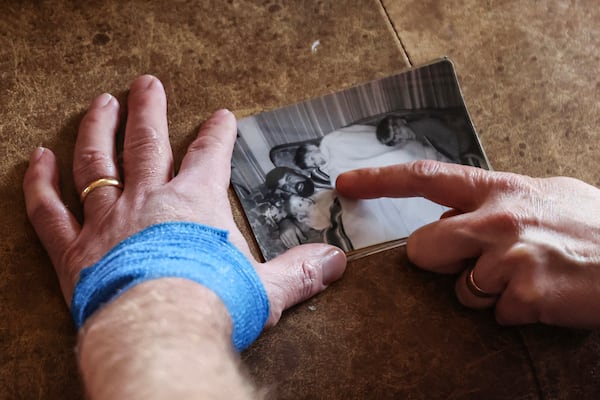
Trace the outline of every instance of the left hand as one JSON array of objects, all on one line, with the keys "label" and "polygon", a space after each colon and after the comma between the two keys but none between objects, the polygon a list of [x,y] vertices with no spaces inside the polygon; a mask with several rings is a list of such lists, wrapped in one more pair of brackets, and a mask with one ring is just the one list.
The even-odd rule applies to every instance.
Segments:
[{"label": "left hand", "polygon": [[81,270],[95,263],[120,241],[153,224],[169,221],[190,221],[212,226],[229,231],[230,241],[251,261],[264,285],[269,299],[271,312],[267,325],[274,325],[279,319],[283,310],[316,294],[342,275],[345,268],[345,256],[340,250],[328,245],[308,245],[297,247],[266,263],[260,263],[253,259],[247,244],[234,222],[227,194],[230,176],[230,160],[236,136],[236,119],[227,109],[219,111],[203,124],[197,137],[189,147],[177,176],[173,176],[173,158],[168,136],[166,96],[161,82],[153,76],[141,76],[131,84],[128,100],[128,112],[123,153],[124,176],[120,177],[117,166],[115,139],[119,118],[119,104],[115,98],[105,93],[93,101],[81,123],[75,147],[73,175],[77,190],[81,192],[90,182],[102,177],[114,177],[124,182],[123,190],[109,186],[97,188],[88,195],[84,203],[84,221],[81,225],[61,201],[58,168],[54,154],[49,149],[39,148],[32,153],[23,184],[28,215],[54,266],[66,301],[69,305]]},{"label": "left hand", "polygon": [[[600,190],[575,179],[562,177],[539,179],[515,174],[489,171],[461,165],[422,160],[411,163],[387,167],[352,171],[339,176],[336,189],[343,195],[360,198],[421,196],[451,208],[441,219],[416,230],[407,240],[407,255],[416,265],[432,271],[444,273],[461,273],[456,284],[457,296],[464,305],[475,308],[495,307],[497,321],[504,324],[521,324],[538,322],[573,327],[600,327]],[[467,286],[468,271],[464,267],[476,259],[472,277],[478,288],[494,296],[486,298],[475,296],[476,290]]]}]

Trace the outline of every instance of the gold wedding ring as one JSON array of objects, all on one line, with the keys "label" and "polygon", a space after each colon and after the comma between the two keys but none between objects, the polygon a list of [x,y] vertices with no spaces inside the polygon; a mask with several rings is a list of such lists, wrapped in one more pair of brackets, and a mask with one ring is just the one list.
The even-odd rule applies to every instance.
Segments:
[{"label": "gold wedding ring", "polygon": [[123,184],[117,179],[112,177],[103,177],[93,181],[85,187],[82,191],[80,195],[80,200],[82,204],[87,196],[93,191],[98,188],[108,186],[112,186],[121,189],[123,188]]},{"label": "gold wedding ring", "polygon": [[474,266],[469,268],[469,270],[466,276],[466,283],[467,287],[472,294],[477,297],[482,298],[487,298],[496,297],[497,294],[487,292],[479,287],[476,283],[474,279]]}]

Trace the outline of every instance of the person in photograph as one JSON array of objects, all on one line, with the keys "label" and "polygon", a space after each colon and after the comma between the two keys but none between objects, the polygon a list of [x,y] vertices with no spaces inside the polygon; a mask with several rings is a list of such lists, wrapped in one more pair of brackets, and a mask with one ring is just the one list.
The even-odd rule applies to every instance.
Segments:
[{"label": "person in photograph", "polygon": [[[422,150],[427,154],[423,157],[419,157],[419,159],[431,159],[441,161],[450,161],[456,163],[460,163],[460,148],[456,134],[449,129],[440,119],[436,118],[426,117],[410,120],[406,118],[392,115],[388,115],[381,120],[377,125],[376,134],[377,139],[383,144],[387,146],[404,146],[416,141],[422,144]],[[438,157],[443,154],[443,158]]]},{"label": "person in photograph", "polygon": [[291,168],[285,167],[276,167],[267,173],[265,180],[265,186],[275,192],[283,193],[288,195],[293,194],[305,197],[311,196],[314,192],[315,186],[311,179],[297,171]]},{"label": "person in photograph", "polygon": [[[307,198],[296,195],[292,195],[285,201],[284,206],[286,212],[288,216],[285,221],[291,221],[293,218],[294,224],[290,224],[289,229],[298,229],[307,237],[313,232],[318,232],[320,240],[338,247],[345,251],[350,251],[354,249],[351,241],[345,231],[342,219],[342,211],[340,202],[337,196],[333,190],[321,190],[315,192],[311,198]],[[284,224],[280,225],[285,228]]]},{"label": "person in photograph", "polygon": [[[277,198],[277,201],[270,202],[280,209],[284,214],[285,212],[283,204],[290,196],[294,195],[306,198],[312,196],[315,191],[315,186],[310,178],[291,168],[285,167],[276,167],[267,173],[265,180],[265,187],[271,192],[269,193],[271,200]],[[275,234],[286,249],[291,248],[303,243],[319,242],[321,237],[319,231],[311,229],[309,226],[300,224],[297,219],[292,216],[287,215],[277,222],[277,226],[269,230],[269,235]]]},{"label": "person in photograph", "polygon": [[331,206],[336,197],[335,192],[331,190],[316,191],[310,198],[292,195],[284,202],[284,208],[287,215],[292,216],[300,223],[315,230],[321,231],[331,226],[330,213]]},{"label": "person in photograph", "polygon": [[256,220],[260,224],[264,225],[268,227],[277,227],[282,220],[288,216],[283,206],[283,202],[280,201],[274,204],[270,202],[259,203],[258,205],[251,210],[251,219]]},{"label": "person in photograph", "polygon": [[305,143],[297,148],[294,158],[294,162],[299,168],[309,171],[316,171],[322,179],[329,179],[329,184],[333,186],[338,175],[346,171],[358,168],[377,167],[400,163],[404,163],[421,159],[431,159],[440,161],[451,162],[452,160],[426,142],[417,139],[416,135],[409,129],[400,130],[406,133],[403,140],[394,140],[395,145],[381,143],[377,130],[385,130],[379,126],[388,124],[383,120],[377,127],[370,125],[351,125],[337,130],[325,135],[318,146],[312,143]]},{"label": "person in photograph", "polygon": [[[322,139],[319,146],[307,143],[297,149],[294,159],[300,168],[317,170],[327,176],[332,187],[338,175],[344,172],[359,168],[378,167],[413,161],[424,157],[447,160],[443,155],[415,140],[409,141],[403,146],[392,147],[384,145],[377,140],[375,126],[358,124],[348,126],[329,133]],[[341,215],[345,234],[355,249],[361,248],[408,236],[414,230],[438,218],[446,209],[428,200],[419,198],[389,199],[385,198],[367,201],[359,201],[340,197]],[[292,237],[291,232],[285,232],[286,236]],[[295,229],[292,225],[286,229]]]},{"label": "person in photograph", "polygon": [[318,146],[313,143],[304,143],[297,148],[294,157],[294,163],[300,168],[310,173],[311,180],[312,180],[316,188],[333,189],[333,185],[331,184],[329,175],[320,168],[327,163],[327,161]]},{"label": "person in photograph", "polygon": [[[279,238],[286,248],[291,248],[303,243],[320,242],[326,242],[337,246],[346,251],[354,250],[353,242],[347,235],[344,229],[341,204],[330,185],[322,185],[314,184],[310,178],[291,168],[285,167],[276,167],[267,174],[264,185],[271,190],[273,196],[281,196],[284,204],[284,209],[287,215],[279,221],[275,231],[278,232]],[[307,210],[313,208],[312,212]]]},{"label": "person in photograph", "polygon": [[283,198],[278,200],[273,201],[273,199],[268,200],[254,204],[246,204],[248,220],[258,240],[264,255],[266,259],[271,259],[290,248],[283,240],[280,234],[280,226],[284,220],[292,218],[285,211]]}]

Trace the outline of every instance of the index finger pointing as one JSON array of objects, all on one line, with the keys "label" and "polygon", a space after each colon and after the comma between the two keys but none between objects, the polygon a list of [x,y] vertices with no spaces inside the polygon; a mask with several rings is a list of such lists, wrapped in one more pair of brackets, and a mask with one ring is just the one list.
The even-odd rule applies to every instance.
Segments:
[{"label": "index finger pointing", "polygon": [[456,164],[443,163],[430,160],[419,160],[414,162],[385,167],[354,170],[340,175],[336,182],[336,189],[344,196],[367,199],[381,197],[424,197],[439,204],[464,211],[470,211],[476,209],[483,201],[489,192],[491,172],[477,168]]}]

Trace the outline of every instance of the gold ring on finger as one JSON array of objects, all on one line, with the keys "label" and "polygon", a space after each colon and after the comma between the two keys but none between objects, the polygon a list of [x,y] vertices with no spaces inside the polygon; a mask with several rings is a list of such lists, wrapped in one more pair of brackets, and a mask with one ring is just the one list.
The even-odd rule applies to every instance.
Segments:
[{"label": "gold ring on finger", "polygon": [[80,195],[80,200],[82,204],[87,196],[93,191],[98,188],[108,186],[112,186],[121,189],[123,188],[123,184],[117,179],[113,177],[103,177],[93,181],[86,186],[82,191]]},{"label": "gold ring on finger", "polygon": [[475,282],[474,277],[474,266],[469,268],[469,270],[466,276],[466,283],[467,287],[472,294],[477,297],[482,298],[489,298],[498,296],[497,294],[491,293],[484,290]]}]

